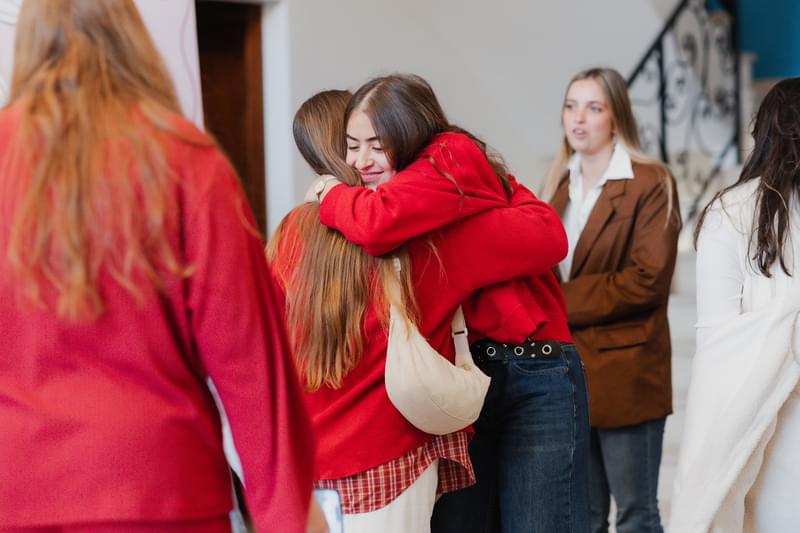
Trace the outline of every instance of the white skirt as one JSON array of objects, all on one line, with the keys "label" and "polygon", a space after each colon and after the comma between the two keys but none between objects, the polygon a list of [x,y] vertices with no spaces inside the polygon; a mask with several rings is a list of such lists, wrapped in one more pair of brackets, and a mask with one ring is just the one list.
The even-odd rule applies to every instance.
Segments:
[{"label": "white skirt", "polygon": [[800,468],[800,387],[796,387],[779,412],[775,431],[767,446],[760,471],[745,500],[745,533],[777,533],[800,532]]},{"label": "white skirt", "polygon": [[373,512],[353,514],[347,514],[343,515],[344,533],[430,533],[430,522],[434,504],[436,499],[436,492],[438,484],[438,458],[430,465],[412,485],[386,506]]}]

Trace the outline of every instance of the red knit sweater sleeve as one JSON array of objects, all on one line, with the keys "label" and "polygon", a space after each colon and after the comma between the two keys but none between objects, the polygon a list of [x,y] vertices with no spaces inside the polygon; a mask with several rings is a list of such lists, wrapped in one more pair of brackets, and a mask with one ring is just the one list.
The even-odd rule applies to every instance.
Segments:
[{"label": "red knit sweater sleeve", "polygon": [[494,207],[508,206],[508,200],[502,187],[484,154],[470,138],[461,134],[448,133],[437,136],[432,144],[423,150],[416,161],[398,173],[387,183],[373,191],[365,187],[336,186],[325,197],[320,208],[320,219],[322,223],[341,232],[348,240],[361,246],[371,255],[381,255],[391,251],[411,239],[447,225],[458,220]]},{"label": "red knit sweater sleeve", "polygon": [[282,312],[277,301],[261,242],[254,230],[254,222],[233,170],[218,152],[206,149],[187,164],[199,184],[198,190],[185,193],[185,254],[194,271],[188,282],[187,300],[196,348],[201,362],[218,391],[230,423],[235,443],[243,465],[247,503],[258,531],[276,530],[299,533],[304,531],[313,478],[314,445],[309,422],[286,336]]},{"label": "red knit sweater sleeve", "polygon": [[567,237],[557,212],[548,204],[536,198],[533,193],[510,177],[513,190],[510,206],[488,210],[451,226],[445,238],[435,241],[443,257],[455,258],[449,263],[457,274],[449,279],[463,280],[465,290],[469,291],[522,276],[533,276],[549,270],[564,258],[567,252]]}]

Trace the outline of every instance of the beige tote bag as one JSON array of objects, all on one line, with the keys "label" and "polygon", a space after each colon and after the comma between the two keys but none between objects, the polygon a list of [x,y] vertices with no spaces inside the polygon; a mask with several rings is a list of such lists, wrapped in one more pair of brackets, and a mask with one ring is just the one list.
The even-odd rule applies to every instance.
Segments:
[{"label": "beige tote bag", "polygon": [[[456,354],[454,364],[433,349],[417,328],[394,304],[401,301],[399,282],[395,279],[387,280],[390,303],[390,319],[388,344],[385,371],[385,384],[389,398],[398,411],[414,426],[429,434],[444,435],[466,428],[478,418],[491,380],[474,364],[469,349],[466,326],[461,307],[457,309],[451,325]],[[395,258],[395,269],[400,271],[400,262]]]}]

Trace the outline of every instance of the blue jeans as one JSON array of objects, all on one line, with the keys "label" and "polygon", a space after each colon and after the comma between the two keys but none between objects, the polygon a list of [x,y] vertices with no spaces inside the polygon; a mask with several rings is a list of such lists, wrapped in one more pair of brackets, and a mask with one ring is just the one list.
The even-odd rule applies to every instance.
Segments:
[{"label": "blue jeans", "polygon": [[591,428],[591,453],[590,466],[592,529],[593,533],[607,533],[609,526],[608,520],[611,494],[617,506],[616,527],[618,533],[663,533],[658,506],[657,493],[659,468],[661,460],[665,417],[631,426],[609,429]]},{"label": "blue jeans", "polygon": [[474,426],[476,434],[470,445],[470,455],[476,471],[477,484],[441,497],[435,506],[431,524],[433,533],[587,533],[589,529],[589,482],[588,477],[589,431],[587,395],[582,364],[573,344],[566,345],[560,358],[483,363],[480,368],[493,379],[480,417]]}]

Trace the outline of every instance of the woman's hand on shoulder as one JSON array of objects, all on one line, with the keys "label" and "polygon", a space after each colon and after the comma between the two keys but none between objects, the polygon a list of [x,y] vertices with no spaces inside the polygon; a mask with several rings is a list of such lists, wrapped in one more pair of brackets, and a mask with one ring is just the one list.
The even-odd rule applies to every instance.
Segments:
[{"label": "woman's hand on shoulder", "polygon": [[307,190],[304,197],[304,202],[321,202],[330,190],[337,185],[343,184],[336,176],[330,175],[321,175],[319,178],[313,181]]}]

